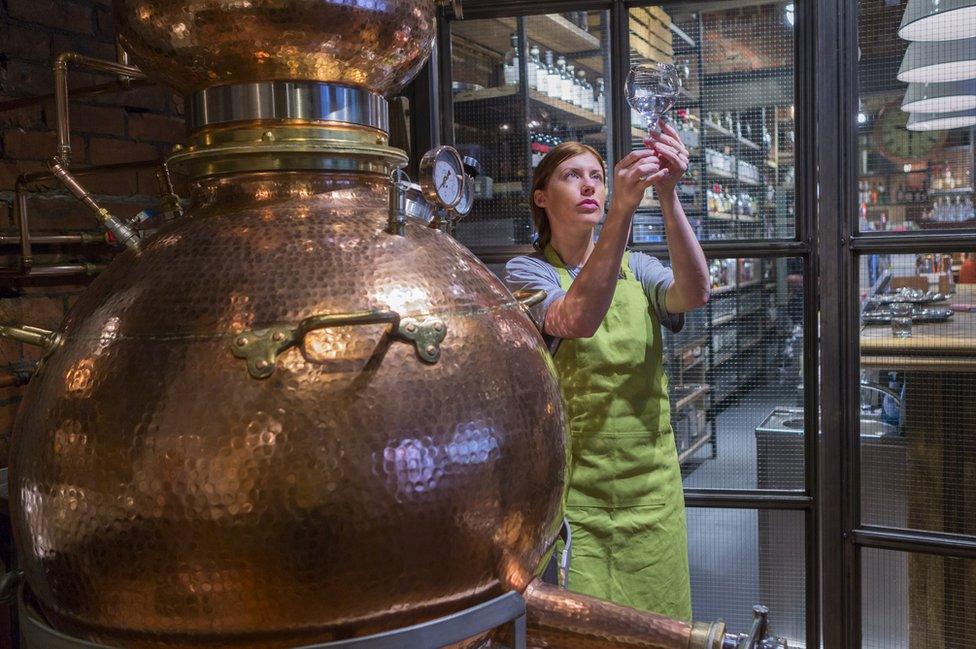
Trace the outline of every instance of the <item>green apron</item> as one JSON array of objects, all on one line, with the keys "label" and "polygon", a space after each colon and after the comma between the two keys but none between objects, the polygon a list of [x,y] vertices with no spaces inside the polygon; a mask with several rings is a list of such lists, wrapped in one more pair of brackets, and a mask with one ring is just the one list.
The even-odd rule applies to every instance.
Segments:
[{"label": "green apron", "polygon": [[[625,252],[611,305],[597,332],[591,338],[563,339],[554,358],[566,406],[572,447],[566,513],[572,533],[569,588],[574,591],[685,620],[692,619],[686,529],[682,483],[670,416],[667,378],[663,368],[661,329],[644,290],[629,269],[629,254]],[[573,280],[550,245],[544,251],[549,262],[558,269],[561,287],[568,291]]]}]

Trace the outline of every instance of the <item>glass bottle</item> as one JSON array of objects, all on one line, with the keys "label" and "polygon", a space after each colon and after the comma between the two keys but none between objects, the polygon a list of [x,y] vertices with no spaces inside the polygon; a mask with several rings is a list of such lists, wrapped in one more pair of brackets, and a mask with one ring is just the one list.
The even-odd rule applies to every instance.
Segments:
[{"label": "glass bottle", "polygon": [[565,80],[567,72],[566,69],[566,62],[565,57],[559,55],[556,65],[556,70],[559,77],[558,82],[556,85],[556,91],[551,96],[557,99],[563,99],[564,96]]},{"label": "glass bottle", "polygon": [[516,33],[511,36],[511,48],[506,54],[504,64],[504,81],[506,86],[515,85],[519,83],[519,67],[520,65],[518,53],[518,37]]},{"label": "glass bottle", "polygon": [[602,77],[597,79],[596,95],[595,104],[596,102],[595,112],[602,117],[605,117],[605,87],[604,80]]},{"label": "glass bottle", "polygon": [[539,88],[538,83],[539,70],[542,66],[541,60],[539,54],[539,50],[538,46],[534,45],[529,49],[529,55],[527,69],[527,79],[529,88],[536,90]]},{"label": "glass bottle", "polygon": [[573,103],[573,92],[575,81],[575,65],[568,64],[565,69],[562,81],[563,83],[561,99],[569,103]]},{"label": "glass bottle", "polygon": [[579,70],[578,74],[580,89],[580,107],[588,111],[592,112],[594,108],[593,103],[593,88],[586,78],[586,72],[583,70]]},{"label": "glass bottle", "polygon": [[[557,69],[553,62],[553,52],[551,49],[546,51],[545,66],[546,64],[546,78],[547,78],[545,90],[546,94],[550,97],[554,97],[558,96],[558,92],[561,84],[560,77]],[[543,89],[540,86],[540,91]]]}]

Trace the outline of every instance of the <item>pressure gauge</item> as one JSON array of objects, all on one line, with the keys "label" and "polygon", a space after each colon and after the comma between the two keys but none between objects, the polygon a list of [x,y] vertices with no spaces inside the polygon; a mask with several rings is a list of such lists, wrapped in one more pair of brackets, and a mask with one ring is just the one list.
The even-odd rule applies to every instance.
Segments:
[{"label": "pressure gauge", "polygon": [[461,199],[454,209],[454,212],[460,217],[466,216],[471,210],[473,206],[475,195],[474,178],[465,174],[463,183],[464,187]]},{"label": "pressure gauge", "polygon": [[459,153],[451,146],[439,146],[426,153],[423,157],[419,167],[421,186],[427,200],[447,210],[456,207],[463,197],[465,187],[463,163]]}]

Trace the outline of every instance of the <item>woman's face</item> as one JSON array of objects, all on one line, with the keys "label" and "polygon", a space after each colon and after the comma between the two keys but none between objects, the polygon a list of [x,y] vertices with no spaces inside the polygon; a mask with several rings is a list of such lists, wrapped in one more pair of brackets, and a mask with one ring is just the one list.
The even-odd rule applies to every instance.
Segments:
[{"label": "woman's face", "polygon": [[544,190],[535,191],[533,198],[538,205],[546,210],[553,230],[564,229],[592,228],[599,223],[603,216],[606,193],[606,187],[603,168],[599,160],[592,153],[581,153],[564,161],[552,173]]}]

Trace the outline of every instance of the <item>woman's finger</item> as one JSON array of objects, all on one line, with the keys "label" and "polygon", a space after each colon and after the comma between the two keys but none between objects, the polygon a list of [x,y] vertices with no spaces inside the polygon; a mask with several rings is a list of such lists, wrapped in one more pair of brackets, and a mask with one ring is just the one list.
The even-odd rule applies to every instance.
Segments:
[{"label": "woman's finger", "polygon": [[667,178],[671,174],[667,168],[663,168],[656,172],[647,176],[641,183],[645,188],[653,185]]},{"label": "woman's finger", "polygon": [[680,165],[682,156],[678,151],[667,145],[661,144],[657,146],[659,154],[669,162]]},{"label": "woman's finger", "polygon": [[652,136],[647,139],[651,142],[650,146],[652,147],[660,143],[665,143],[677,149],[683,148],[683,145],[679,139],[665,133],[661,133]]},{"label": "woman's finger", "polygon": [[621,170],[626,168],[643,158],[656,155],[654,150],[645,148],[632,151],[615,165],[615,170]]}]

